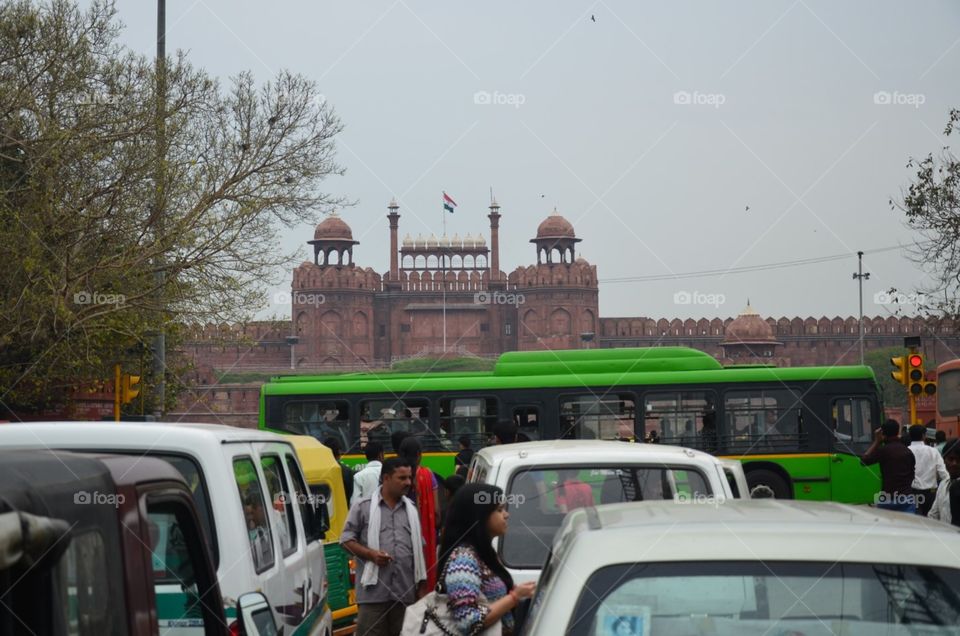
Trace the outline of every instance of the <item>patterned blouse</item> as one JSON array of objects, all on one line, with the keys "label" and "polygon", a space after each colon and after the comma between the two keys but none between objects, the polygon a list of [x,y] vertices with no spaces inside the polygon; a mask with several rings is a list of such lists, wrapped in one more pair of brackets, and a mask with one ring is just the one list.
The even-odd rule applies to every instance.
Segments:
[{"label": "patterned blouse", "polygon": [[[489,612],[489,604],[507,595],[509,591],[502,579],[486,566],[472,547],[464,545],[455,548],[451,553],[446,564],[444,581],[448,598],[449,607],[457,629],[462,634],[471,636],[483,632],[483,620]],[[505,634],[512,633],[514,625],[513,612],[507,612],[501,619],[502,627]],[[487,604],[481,604],[480,599],[481,594],[486,598]]]}]

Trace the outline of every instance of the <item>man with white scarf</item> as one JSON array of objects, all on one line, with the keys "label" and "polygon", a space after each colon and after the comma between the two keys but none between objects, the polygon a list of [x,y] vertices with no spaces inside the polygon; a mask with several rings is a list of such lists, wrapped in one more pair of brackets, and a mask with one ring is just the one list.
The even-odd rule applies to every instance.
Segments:
[{"label": "man with white scarf", "polygon": [[406,495],[412,485],[412,467],[408,461],[398,458],[390,458],[383,462],[380,487],[351,508],[341,536],[341,545],[358,559],[357,570],[359,577],[356,593],[358,607],[357,636],[398,636],[402,628],[405,608],[417,600],[418,583],[427,578],[423,550],[423,540],[416,507]]}]

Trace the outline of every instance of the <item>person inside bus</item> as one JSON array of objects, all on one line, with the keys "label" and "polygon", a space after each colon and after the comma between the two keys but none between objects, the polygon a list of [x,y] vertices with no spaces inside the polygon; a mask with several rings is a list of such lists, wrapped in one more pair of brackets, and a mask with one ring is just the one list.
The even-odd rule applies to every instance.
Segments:
[{"label": "person inside bus", "polygon": [[942,481],[938,487],[936,497],[928,516],[933,519],[960,527],[960,439],[955,438],[945,442],[943,453],[944,462],[950,478]]},{"label": "person inside bus", "polygon": [[718,449],[718,438],[716,426],[716,413],[711,411],[704,414],[702,419],[703,423],[700,433],[702,444],[702,448],[707,452],[716,452]]}]

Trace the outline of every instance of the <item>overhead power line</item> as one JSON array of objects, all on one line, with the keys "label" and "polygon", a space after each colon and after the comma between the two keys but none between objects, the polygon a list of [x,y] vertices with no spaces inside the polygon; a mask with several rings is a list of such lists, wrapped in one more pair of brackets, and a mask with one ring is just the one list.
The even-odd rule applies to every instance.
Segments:
[{"label": "overhead power line", "polygon": [[[847,259],[858,256],[856,252],[849,253],[757,265],[679,273],[599,279],[598,283],[603,284],[612,283],[645,282],[731,275],[804,266]],[[898,245],[863,251],[864,255],[876,254],[903,249],[903,246]]]}]

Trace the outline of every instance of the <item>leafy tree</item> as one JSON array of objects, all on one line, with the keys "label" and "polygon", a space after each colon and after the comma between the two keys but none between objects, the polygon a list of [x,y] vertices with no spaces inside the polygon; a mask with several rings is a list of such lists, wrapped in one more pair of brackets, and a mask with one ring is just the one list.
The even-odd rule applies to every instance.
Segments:
[{"label": "leafy tree", "polygon": [[[909,185],[899,201],[891,199],[891,206],[904,212],[908,227],[918,232],[919,236],[911,256],[924,271],[930,275],[934,282],[923,290],[926,300],[924,309],[935,318],[960,318],[960,300],[957,295],[960,290],[960,160],[946,145],[936,157],[932,152],[922,159],[910,158],[906,167],[916,170],[916,177]],[[948,137],[957,132],[960,125],[960,109],[952,109],[944,132]]]},{"label": "leafy tree", "polygon": [[232,79],[225,88],[180,54],[160,65],[119,45],[119,25],[113,3],[97,0],[85,11],[67,0],[49,0],[39,4],[23,0],[0,4],[0,242],[7,251],[7,265],[0,269],[0,406],[14,411],[44,408],[63,401],[71,390],[108,377],[114,362],[130,358],[129,349],[147,343],[162,324],[176,344],[176,323],[247,319],[264,303],[264,291],[293,259],[278,248],[280,229],[307,222],[342,201],[320,191],[321,181],[343,171],[334,161],[334,139],[343,126],[309,79],[285,71],[260,87],[247,72]]}]

